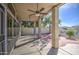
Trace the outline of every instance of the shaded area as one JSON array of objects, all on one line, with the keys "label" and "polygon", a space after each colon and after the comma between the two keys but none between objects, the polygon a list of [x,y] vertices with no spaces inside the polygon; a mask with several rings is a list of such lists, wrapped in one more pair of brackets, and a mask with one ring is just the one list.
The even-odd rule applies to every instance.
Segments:
[{"label": "shaded area", "polygon": [[18,48],[22,46],[32,42],[38,39],[36,38],[34,38],[34,40],[29,41],[17,46],[14,47],[17,48]]},{"label": "shaded area", "polygon": [[58,52],[58,48],[51,48],[47,54],[48,55],[57,55]]},{"label": "shaded area", "polygon": [[36,38],[30,38],[26,39],[26,38],[21,41],[22,42],[32,39],[38,39]]}]

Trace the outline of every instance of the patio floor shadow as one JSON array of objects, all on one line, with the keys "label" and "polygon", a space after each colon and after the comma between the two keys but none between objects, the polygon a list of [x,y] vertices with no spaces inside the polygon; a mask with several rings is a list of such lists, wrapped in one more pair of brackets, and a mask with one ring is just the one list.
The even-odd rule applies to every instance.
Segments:
[{"label": "patio floor shadow", "polygon": [[52,48],[48,51],[47,55],[57,55],[58,53],[58,48]]},{"label": "patio floor shadow", "polygon": [[31,40],[27,42],[21,44],[17,46],[14,47],[17,48],[18,48],[22,46],[32,42],[36,40],[38,40],[34,38],[34,40]]}]

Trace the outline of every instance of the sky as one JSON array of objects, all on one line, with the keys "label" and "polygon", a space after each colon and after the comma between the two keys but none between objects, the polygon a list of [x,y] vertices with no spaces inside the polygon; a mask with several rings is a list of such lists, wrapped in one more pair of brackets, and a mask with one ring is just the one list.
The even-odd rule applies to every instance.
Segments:
[{"label": "sky", "polygon": [[79,3],[68,3],[70,4],[65,4],[60,7],[59,10],[59,18],[61,21],[61,26],[66,26],[71,27],[72,26],[79,25]]}]

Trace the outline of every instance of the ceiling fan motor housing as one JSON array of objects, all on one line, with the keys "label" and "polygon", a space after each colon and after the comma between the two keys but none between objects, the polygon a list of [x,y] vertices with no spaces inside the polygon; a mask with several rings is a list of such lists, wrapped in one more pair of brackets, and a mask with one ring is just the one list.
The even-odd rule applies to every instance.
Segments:
[{"label": "ceiling fan motor housing", "polygon": [[36,11],[36,13],[41,13],[38,11]]}]

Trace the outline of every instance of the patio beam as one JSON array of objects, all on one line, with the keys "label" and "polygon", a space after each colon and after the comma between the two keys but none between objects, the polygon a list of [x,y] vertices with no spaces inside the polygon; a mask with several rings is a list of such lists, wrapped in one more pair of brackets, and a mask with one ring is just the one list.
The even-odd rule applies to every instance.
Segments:
[{"label": "patio beam", "polygon": [[58,7],[53,7],[55,8],[52,8],[51,12],[52,10],[52,28],[51,26],[52,30],[51,32],[52,34],[52,47],[54,48],[58,48],[59,43],[58,42],[58,35],[59,31],[58,24],[58,17],[59,19],[58,14]]}]

